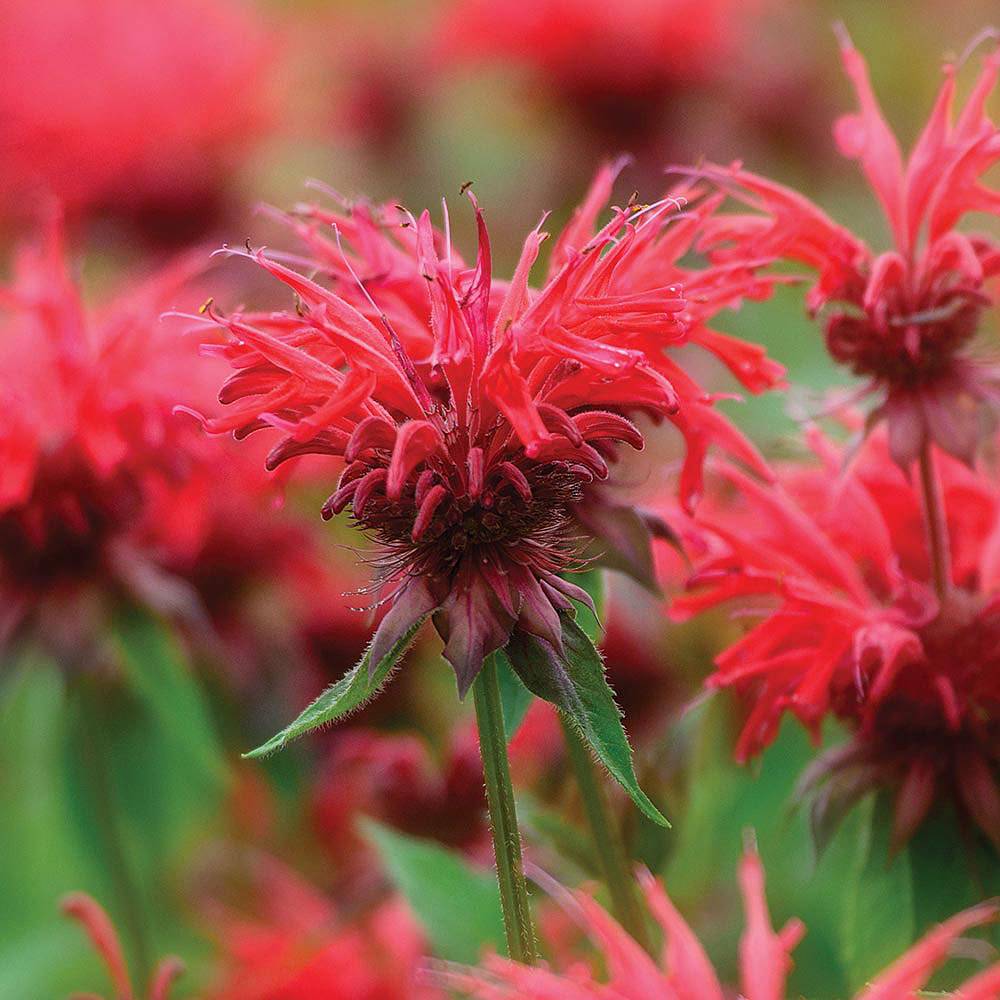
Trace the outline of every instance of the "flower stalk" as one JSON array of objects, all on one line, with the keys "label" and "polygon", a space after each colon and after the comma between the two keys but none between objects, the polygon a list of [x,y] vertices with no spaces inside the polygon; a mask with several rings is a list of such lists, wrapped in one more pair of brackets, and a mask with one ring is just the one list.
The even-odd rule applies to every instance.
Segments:
[{"label": "flower stalk", "polygon": [[621,830],[600,784],[590,752],[570,722],[560,712],[560,719],[570,762],[572,766],[604,880],[610,893],[613,913],[623,928],[651,955],[652,947],[646,917],[637,892],[638,885],[633,875]]},{"label": "flower stalk", "polygon": [[921,451],[919,463],[922,501],[927,532],[933,582],[938,599],[943,601],[947,595],[951,584],[950,568],[951,564],[948,530],[941,491],[941,487],[929,441],[925,441]]},{"label": "flower stalk", "polygon": [[513,960],[533,965],[537,959],[536,944],[523,868],[521,844],[511,780],[502,706],[495,659],[492,655],[487,657],[473,685],[474,698],[495,857],[498,884],[509,955]]}]

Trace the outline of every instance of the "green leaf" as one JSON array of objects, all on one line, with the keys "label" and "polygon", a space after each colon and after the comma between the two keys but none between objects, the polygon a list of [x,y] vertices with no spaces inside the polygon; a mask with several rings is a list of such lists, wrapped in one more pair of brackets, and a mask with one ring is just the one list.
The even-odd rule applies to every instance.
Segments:
[{"label": "green leaf", "polygon": [[496,659],[497,673],[503,711],[505,736],[508,741],[512,739],[521,725],[534,697],[531,692],[527,689],[514,671],[506,654],[502,651],[493,654]]},{"label": "green leaf", "polygon": [[122,667],[130,688],[156,721],[165,737],[190,756],[192,764],[207,777],[223,784],[227,777],[225,759],[205,697],[196,678],[167,626],[153,616],[136,608],[116,616],[114,634],[122,654]]},{"label": "green leaf", "polygon": [[473,964],[479,960],[484,949],[491,948],[500,953],[505,953],[505,937],[497,883],[492,874],[472,868],[460,855],[432,842],[408,836],[369,820],[361,824],[367,838],[375,845],[388,872],[426,930],[435,954],[445,960]]},{"label": "green leaf", "polygon": [[890,847],[892,824],[892,806],[886,795],[879,795],[873,804],[870,821],[862,824],[862,848],[856,868],[848,877],[843,926],[842,924],[844,957],[852,990],[858,990],[877,973],[888,966],[912,944],[915,936],[913,871],[904,850],[890,860]]},{"label": "green leaf", "polygon": [[291,741],[347,715],[362,706],[378,693],[412,642],[417,632],[426,619],[425,614],[415,622],[390,649],[373,671],[369,670],[370,646],[358,663],[341,678],[331,685],[288,726],[261,746],[243,755],[246,759],[256,759],[280,751]]},{"label": "green leaf", "polygon": [[587,592],[590,596],[596,610],[596,615],[587,607],[578,604],[577,622],[590,639],[596,644],[601,638],[602,628],[600,620],[604,613],[605,597],[604,573],[599,569],[591,569],[584,572],[567,575],[567,579]]},{"label": "green leaf", "polygon": [[638,808],[653,821],[663,826],[670,825],[639,786],[633,767],[631,750],[612,691],[606,680],[602,659],[592,640],[567,613],[562,618],[562,636],[565,656],[561,656],[549,643],[522,631],[516,631],[505,650],[513,667],[527,688],[565,713],[611,774],[628,793]]}]

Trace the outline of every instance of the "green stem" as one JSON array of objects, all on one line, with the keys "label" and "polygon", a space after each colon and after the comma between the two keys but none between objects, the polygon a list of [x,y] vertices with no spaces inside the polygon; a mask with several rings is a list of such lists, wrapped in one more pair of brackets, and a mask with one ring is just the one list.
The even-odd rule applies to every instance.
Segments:
[{"label": "green stem", "polygon": [[622,927],[649,953],[652,947],[646,917],[636,890],[637,886],[620,828],[612,813],[601,785],[590,753],[571,723],[560,713],[564,737],[605,882],[610,893],[614,913]]},{"label": "green stem", "polygon": [[491,656],[486,659],[473,687],[479,738],[495,854],[497,878],[509,953],[511,959],[533,965],[537,959],[535,940],[523,867],[520,836],[517,821],[510,773],[502,706],[495,659]]},{"label": "green stem", "polygon": [[949,591],[951,584],[949,537],[940,484],[929,440],[921,450],[919,462],[924,511],[928,535],[929,551],[935,589],[939,599],[943,601]]},{"label": "green stem", "polygon": [[109,764],[110,748],[104,736],[108,724],[100,692],[94,689],[92,680],[82,677],[79,686],[84,713],[79,728],[79,747],[80,759],[90,788],[95,819],[104,847],[108,873],[118,913],[131,946],[134,978],[136,982],[145,983],[151,970],[151,956],[141,897],[130,868],[115,801]]}]

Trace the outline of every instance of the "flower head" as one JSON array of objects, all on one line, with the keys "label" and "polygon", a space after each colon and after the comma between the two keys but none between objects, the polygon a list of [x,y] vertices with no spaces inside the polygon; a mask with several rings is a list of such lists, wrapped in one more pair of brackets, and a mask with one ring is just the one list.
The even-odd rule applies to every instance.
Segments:
[{"label": "flower head", "polygon": [[[440,980],[464,990],[476,1000],[594,1000],[613,997],[617,1000],[722,1000],[727,996],[702,946],[658,881],[645,873],[642,882],[649,909],[664,933],[664,947],[658,960],[651,957],[584,890],[566,894],[565,902],[602,954],[607,970],[607,982],[598,981],[586,966],[576,965],[562,973],[543,967],[530,968],[499,957],[488,958],[481,969],[441,971]],[[748,1000],[782,1000],[786,995],[786,979],[792,967],[791,953],[806,931],[801,922],[793,919],[778,932],[773,929],[764,892],[764,872],[758,856],[750,850],[741,861],[739,875],[746,925],[739,946],[740,995]],[[855,1000],[898,1000],[912,995],[947,958],[951,944],[967,930],[996,918],[997,908],[991,903],[969,909],[938,926],[858,994]],[[987,1000],[995,995],[1000,969],[1000,964],[967,981],[954,996],[963,1000]]]},{"label": "flower head", "polygon": [[450,64],[499,63],[526,71],[535,87],[579,120],[589,130],[610,139],[615,148],[654,135],[672,98],[689,88],[721,76],[727,59],[737,53],[745,28],[759,4],[736,4],[726,0],[698,3],[693,0],[631,0],[613,7],[595,0],[543,0],[527,5],[507,0],[460,0],[445,7],[437,43],[443,60]]},{"label": "flower head", "polygon": [[928,440],[967,463],[972,461],[979,439],[982,410],[1000,403],[996,354],[977,353],[973,342],[984,326],[984,311],[996,303],[996,283],[989,280],[1000,273],[1000,244],[992,237],[959,232],[956,225],[971,212],[1000,215],[1000,194],[982,183],[983,174],[1000,159],[1000,133],[984,108],[1000,71],[1000,51],[992,52],[957,119],[953,120],[956,66],[949,65],[931,117],[905,161],[873,93],[864,60],[843,31],[842,60],[859,99],[859,112],[840,118],[834,132],[841,153],[859,160],[888,223],[895,246],[878,254],[798,193],[740,168],[711,168],[708,172],[759,213],[718,216],[704,242],[714,246],[718,260],[772,256],[807,265],[819,273],[807,299],[811,312],[824,312],[826,342],[832,357],[863,378],[877,401],[873,419],[888,422],[892,457],[907,469]]},{"label": "flower head", "polygon": [[884,435],[873,435],[844,471],[842,453],[816,432],[811,437],[822,459],[820,466],[784,466],[777,486],[765,490],[734,469],[724,476],[737,489],[712,511],[702,509],[690,541],[697,563],[688,594],[675,601],[674,613],[683,617],[723,603],[758,621],[745,636],[718,656],[711,686],[738,690],[751,706],[736,750],[743,760],[772,742],[784,712],[793,713],[818,737],[822,720],[830,714],[849,724],[854,736],[811,769],[812,782],[834,777],[819,804],[849,806],[875,785],[896,790],[895,844],[905,841],[926,815],[937,794],[954,794],[966,814],[1000,847],[1000,659],[1000,568],[997,530],[1000,486],[995,474],[976,474],[948,456],[940,456],[943,503],[951,537],[950,584],[943,598],[936,595],[922,523],[920,490],[889,459]]},{"label": "flower head", "polygon": [[348,918],[341,915],[325,895],[275,859],[259,855],[252,867],[251,904],[238,907],[215,900],[206,907],[220,938],[221,952],[215,980],[206,992],[206,1000],[443,1000],[443,995],[433,986],[419,982],[418,969],[425,953],[425,937],[402,899],[389,898],[365,913]]},{"label": "flower head", "polygon": [[322,511],[327,518],[349,508],[355,521],[377,544],[381,586],[392,604],[375,635],[370,659],[376,664],[414,624],[432,613],[464,695],[488,654],[505,645],[515,627],[561,647],[559,613],[587,595],[559,575],[579,565],[583,516],[599,524],[601,500],[593,488],[606,480],[620,445],[643,448],[643,436],[624,412],[639,411],[674,422],[689,445],[681,487],[689,503],[698,495],[704,450],[715,440],[760,470],[765,467],[751,446],[711,406],[712,401],[666,352],[690,341],[717,353],[753,391],[775,384],[782,372],[759,349],[713,332],[704,323],[715,311],[770,289],[745,266],[690,273],[679,265],[711,201],[671,224],[676,200],[616,210],[610,222],[594,233],[595,218],[609,196],[616,168],[602,170],[589,195],[554,247],[549,275],[540,291],[527,283],[545,235],[537,228],[527,238],[512,280],[494,280],[486,223],[473,198],[479,242],[476,264],[468,266],[426,212],[417,220],[401,209],[359,204],[332,211],[308,206],[290,220],[310,252],[303,262],[329,282],[309,279],[261,250],[250,255],[296,293],[296,313],[211,315],[230,337],[220,349],[237,369],[219,395],[231,412],[207,422],[208,430],[243,436],[268,426],[284,434],[267,459],[270,467],[303,454],[342,455],[346,468]]},{"label": "flower head", "polygon": [[486,805],[478,745],[474,730],[465,727],[456,733],[440,766],[432,761],[427,744],[414,735],[382,733],[372,729],[352,728],[340,734],[317,775],[312,798],[312,812],[317,834],[337,864],[356,872],[370,872],[377,868],[356,829],[359,815],[368,815],[414,836],[434,838],[444,843],[467,850],[487,846],[489,834],[485,821]]},{"label": "flower head", "polygon": [[6,625],[9,630],[52,599],[95,585],[102,594],[129,592],[167,612],[192,612],[193,591],[159,570],[164,553],[194,546],[203,531],[207,448],[196,427],[171,413],[177,400],[192,399],[192,347],[160,323],[160,313],[196,269],[192,259],[184,259],[99,310],[86,310],[67,263],[59,222],[54,219],[39,243],[24,246],[15,260],[13,278],[0,292],[0,587],[4,596]]},{"label": "flower head", "polygon": [[43,9],[28,0],[6,0],[0,26],[0,60],[5,68],[0,84],[0,209],[9,218],[36,194],[59,197],[72,215],[109,214],[135,222],[144,235],[160,238],[187,238],[218,218],[227,180],[262,131],[268,117],[262,80],[271,57],[264,34],[247,5],[229,2],[97,0],[82,5],[72,0],[54,0]]},{"label": "flower head", "polygon": [[[139,1000],[139,995],[134,992],[124,955],[117,933],[108,915],[96,901],[85,893],[72,893],[61,902],[62,912],[80,923],[107,968],[115,993],[115,1000]],[[178,958],[169,957],[161,961],[153,973],[145,997],[149,1000],[167,1000],[173,983],[184,972],[184,967]]]}]

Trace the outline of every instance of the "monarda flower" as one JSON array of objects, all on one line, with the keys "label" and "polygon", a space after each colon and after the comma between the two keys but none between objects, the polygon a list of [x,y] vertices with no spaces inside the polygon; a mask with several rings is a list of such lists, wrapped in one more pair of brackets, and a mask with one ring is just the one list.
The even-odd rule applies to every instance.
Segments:
[{"label": "monarda flower", "polygon": [[784,712],[792,713],[819,739],[822,721],[831,714],[844,722],[852,733],[850,740],[817,760],[806,777],[806,790],[819,791],[813,818],[832,823],[872,788],[888,788],[895,796],[893,843],[900,847],[921,823],[937,796],[953,796],[962,814],[1000,847],[1000,620],[1000,483],[995,472],[978,474],[948,456],[939,456],[943,509],[951,538],[947,586],[942,597],[935,589],[919,488],[890,460],[884,434],[873,435],[845,469],[842,451],[815,432],[811,433],[821,464],[782,466],[778,486],[763,489],[735,469],[724,472],[731,489],[704,505],[688,543],[697,567],[688,583],[691,593],[676,600],[673,613],[683,618],[721,604],[758,623],[717,658],[711,687],[735,689],[749,704],[749,713],[735,751],[743,761],[773,741]]},{"label": "monarda flower", "polygon": [[740,168],[710,168],[707,173],[758,212],[716,216],[705,239],[720,260],[771,256],[806,265],[819,273],[807,299],[810,312],[824,314],[826,343],[831,356],[863,379],[876,404],[870,420],[888,422],[892,457],[907,469],[929,441],[964,461],[972,462],[979,440],[984,408],[995,409],[1000,400],[996,352],[979,348],[975,341],[986,325],[986,311],[995,305],[1000,247],[995,237],[958,231],[958,223],[971,212],[1000,216],[1000,193],[981,182],[985,172],[1000,159],[1000,132],[984,110],[1000,69],[1000,51],[991,53],[963,108],[953,121],[956,67],[950,64],[928,123],[905,161],[872,91],[865,62],[843,32],[842,57],[859,101],[859,111],[838,120],[834,133],[841,153],[859,161],[885,216],[894,246],[878,254],[797,192]]},{"label": "monarda flower", "polygon": [[219,952],[212,980],[204,994],[205,1000],[445,1000],[445,995],[436,987],[421,980],[420,968],[426,954],[426,939],[407,905],[399,898],[387,898],[364,912],[343,915],[327,896],[276,859],[256,855],[250,869],[251,880],[239,906],[217,897],[205,903],[205,914],[218,937]]},{"label": "monarda flower", "polygon": [[63,913],[80,923],[107,969],[114,991],[114,1000],[168,1000],[172,985],[185,969],[178,958],[169,957],[161,961],[153,972],[146,994],[137,994],[134,990],[122,947],[116,931],[108,915],[96,901],[85,893],[74,893],[67,896],[61,903]]},{"label": "monarda flower", "polygon": [[6,67],[0,82],[0,215],[16,218],[38,195],[59,197],[72,218],[108,217],[129,223],[134,231],[156,241],[182,242],[216,224],[228,205],[231,180],[266,130],[270,114],[267,82],[274,49],[250,5],[222,0],[151,0],[139,4],[126,0],[54,0],[43,10],[30,0],[5,0],[0,27],[0,62]]},{"label": "monarda flower", "polygon": [[[690,504],[700,492],[702,458],[709,443],[717,442],[760,471],[766,470],[753,448],[711,406],[712,401],[666,352],[692,342],[718,354],[751,391],[765,389],[780,380],[781,370],[759,349],[711,331],[704,322],[718,310],[770,289],[745,266],[690,273],[678,264],[713,201],[672,222],[676,201],[615,210],[610,221],[594,233],[595,218],[609,196],[616,168],[601,171],[587,199],[556,243],[545,285],[533,290],[527,280],[546,233],[531,231],[511,281],[494,280],[483,213],[475,206],[479,243],[476,263],[468,266],[426,212],[417,220],[399,208],[353,205],[334,210],[306,206],[289,220],[309,251],[301,262],[317,279],[286,267],[284,256],[253,252],[251,257],[295,292],[295,313],[209,315],[230,335],[227,344],[208,347],[225,355],[237,370],[219,395],[231,411],[207,422],[207,430],[245,435],[270,426],[283,434],[267,459],[270,467],[308,453],[343,456],[345,468],[322,513],[327,518],[349,509],[359,527],[376,543],[379,587],[390,608],[377,630],[369,653],[373,669],[431,614],[464,696],[487,656],[526,633],[561,651],[560,616],[587,595],[561,575],[579,567],[583,541],[613,519],[611,509],[598,492],[621,445],[642,449],[644,436],[625,414],[639,411],[674,422],[688,442],[681,489]],[[637,532],[649,531],[632,513]]]},{"label": "monarda flower", "polygon": [[458,0],[443,7],[436,48],[444,65],[465,66],[499,65],[524,72],[532,88],[532,96],[542,95],[561,113],[573,119],[604,152],[623,148],[636,149],[680,130],[664,127],[673,103],[693,89],[722,78],[727,62],[737,55],[761,3],[736,4],[728,0],[713,0],[701,4],[688,0],[631,0],[613,7],[596,0],[543,0],[526,6],[513,0]]},{"label": "monarda flower", "polygon": [[[479,970],[439,969],[435,978],[477,1000],[666,1000],[720,1000],[733,995],[723,987],[702,946],[659,883],[647,873],[641,879],[650,912],[662,930],[665,942],[659,959],[651,957],[586,891],[560,892],[565,906],[587,932],[603,959],[607,978],[597,979],[583,963],[575,963],[563,973],[549,968],[530,968],[499,957],[489,958]],[[786,982],[792,967],[791,953],[806,931],[801,922],[792,920],[776,933],[766,903],[763,867],[753,851],[744,855],[738,872],[747,923],[739,945],[740,996],[748,1000],[785,1000]],[[998,907],[990,903],[966,910],[936,927],[860,992],[854,1000],[899,1000],[913,995],[948,958],[951,946],[965,931],[995,919]],[[1000,965],[995,965],[966,981],[952,996],[959,1000],[994,1000],[1000,987]]]},{"label": "monarda flower", "polygon": [[[58,221],[52,222],[37,244],[26,245],[15,258],[11,281],[0,289],[0,592],[4,607],[0,635],[10,635],[19,624],[90,593],[102,599],[127,596],[164,613],[195,616],[197,603],[193,589],[162,570],[165,553],[196,546],[204,528],[204,496],[212,452],[196,427],[171,413],[177,400],[190,399],[192,347],[159,321],[160,314],[196,268],[190,259],[180,261],[97,310],[85,309],[67,262]],[[40,630],[49,640],[79,626],[87,615],[48,614]],[[69,647],[75,648],[80,637],[66,636]]]}]

